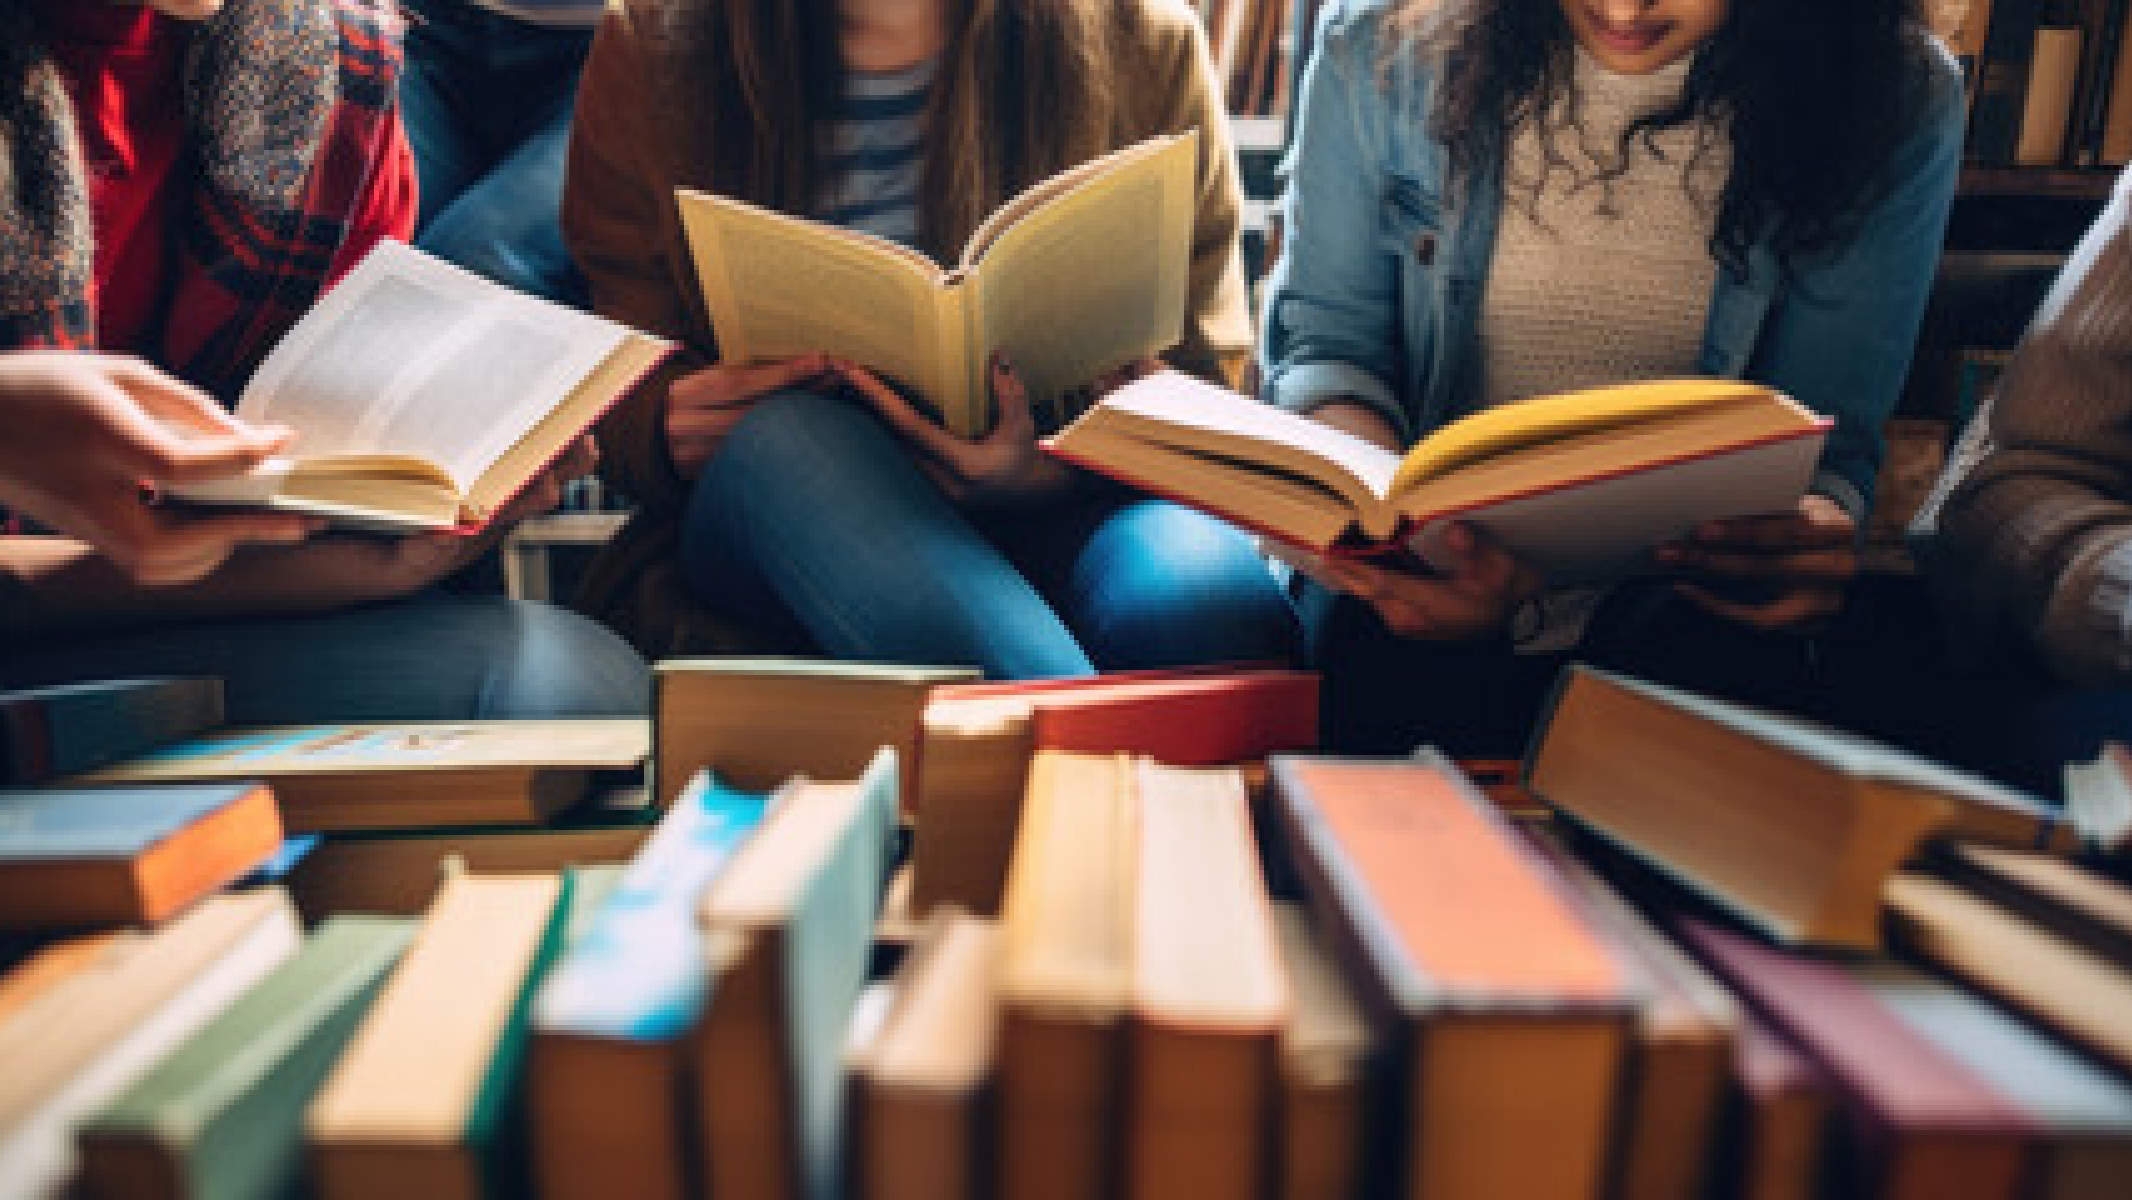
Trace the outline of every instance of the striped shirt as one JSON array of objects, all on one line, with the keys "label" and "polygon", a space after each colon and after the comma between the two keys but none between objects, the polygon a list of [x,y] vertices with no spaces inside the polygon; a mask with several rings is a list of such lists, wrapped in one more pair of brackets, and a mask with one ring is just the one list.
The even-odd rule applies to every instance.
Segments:
[{"label": "striped shirt", "polygon": [[843,108],[832,128],[825,193],[815,215],[822,220],[915,247],[919,235],[918,200],[923,167],[924,121],[937,61],[930,59],[911,67],[884,73],[854,72],[848,75]]}]

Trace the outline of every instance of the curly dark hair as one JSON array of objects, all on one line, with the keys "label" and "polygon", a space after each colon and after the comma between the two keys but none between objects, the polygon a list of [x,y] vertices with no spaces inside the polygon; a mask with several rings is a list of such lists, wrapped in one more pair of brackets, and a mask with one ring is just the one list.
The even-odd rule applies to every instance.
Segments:
[{"label": "curly dark hair", "polygon": [[[1887,165],[1925,103],[1932,45],[1917,0],[1731,0],[1723,23],[1692,64],[1678,105],[1635,121],[1621,136],[1622,164],[1635,137],[1696,121],[1708,121],[1730,138],[1733,165],[1721,196],[1710,251],[1731,272],[1743,273],[1751,244],[1767,234],[1781,262],[1789,264],[1841,244],[1887,183]],[[1447,146],[1454,177],[1469,176],[1501,151],[1502,134],[1541,114],[1567,85],[1574,37],[1559,0],[1404,0],[1392,15],[1391,53],[1420,52],[1443,64],[1441,86],[1429,117],[1431,133]]]}]

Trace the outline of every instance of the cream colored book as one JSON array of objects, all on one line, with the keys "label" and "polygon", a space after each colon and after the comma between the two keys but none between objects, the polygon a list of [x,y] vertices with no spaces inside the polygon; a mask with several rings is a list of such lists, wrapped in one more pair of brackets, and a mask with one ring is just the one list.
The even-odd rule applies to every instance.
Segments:
[{"label": "cream colored book", "polygon": [[383,240],[282,338],[241,392],[236,415],[249,422],[286,424],[300,435],[290,453],[241,476],[175,489],[177,498],[197,503],[267,507],[322,515],[348,525],[389,530],[478,530],[671,349],[670,344],[612,322],[491,282],[397,241]]},{"label": "cream colored book", "polygon": [[1258,856],[1243,776],[1236,768],[1173,768],[1142,758],[1133,764],[1140,819],[1134,898],[1131,1047],[1127,1067],[1124,1195],[1141,1200],[1191,1195],[1199,1200],[1255,1200],[1271,1159],[1260,1121],[1273,1104],[1277,1046],[1291,1013],[1289,985]]},{"label": "cream colored book", "polygon": [[1292,989],[1292,1011],[1280,1045],[1280,1090],[1275,1127],[1275,1158],[1270,1195],[1277,1200],[1332,1200],[1359,1195],[1364,1175],[1364,1146],[1370,1062],[1376,1043],[1357,992],[1304,912],[1289,903],[1275,908],[1276,927]]},{"label": "cream colored book", "polygon": [[1134,897],[1138,817],[1128,758],[1046,751],[1036,754],[1002,908],[1001,992],[1004,1015],[1000,1056],[999,1195],[1024,1200],[1101,1200],[1111,1197],[1120,1127],[1116,1112],[1126,1015],[1132,1000]]},{"label": "cream colored book", "polygon": [[647,721],[629,718],[342,724],[231,729],[177,744],[132,761],[75,778],[77,782],[102,784],[263,778],[273,786],[285,826],[292,832],[444,826],[540,824],[584,797],[595,772],[636,770],[649,754],[650,730]]},{"label": "cream colored book", "polygon": [[971,1200],[992,1194],[982,1175],[990,1083],[996,1066],[999,1013],[997,990],[998,931],[990,921],[946,909],[927,921],[900,976],[893,1003],[879,1031],[852,1055],[858,1110],[855,1152],[859,1193],[871,1200]]},{"label": "cream colored book", "polygon": [[77,1161],[73,1126],[112,1099],[297,950],[303,935],[287,897],[278,887],[212,896],[153,932],[130,931],[94,944],[93,956],[19,1005],[0,1027],[0,1198],[13,1199],[61,1195]]},{"label": "cream colored book", "polygon": [[559,946],[569,895],[566,878],[553,875],[458,876],[446,883],[405,955],[306,1113],[305,1128],[313,1185],[322,1200],[418,1196],[430,1200],[478,1200],[493,1182],[489,1153],[504,1122],[522,1048],[526,992]]},{"label": "cream colored book", "polygon": [[1040,413],[1106,371],[1168,349],[1183,336],[1201,139],[1195,131],[1143,141],[1043,180],[1003,205],[975,231],[952,268],[885,239],[685,189],[678,193],[680,213],[720,353],[732,362],[774,360],[817,351],[845,358],[902,383],[950,430],[965,437],[982,433],[991,423],[987,362],[995,350],[1007,353]]}]

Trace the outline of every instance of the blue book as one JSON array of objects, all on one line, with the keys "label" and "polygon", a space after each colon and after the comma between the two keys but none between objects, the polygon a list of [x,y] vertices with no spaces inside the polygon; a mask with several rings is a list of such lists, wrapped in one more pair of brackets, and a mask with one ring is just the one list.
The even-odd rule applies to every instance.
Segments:
[{"label": "blue book", "polygon": [[222,682],[210,677],[171,677],[84,682],[0,693],[0,784],[31,784],[120,762],[168,743],[213,729],[224,720]]},{"label": "blue book", "polygon": [[713,978],[695,916],[705,891],[766,815],[768,796],[727,786],[705,770],[694,776],[538,992],[534,1003],[529,1095],[534,1163],[540,1194],[553,1200],[620,1195],[650,1200],[677,1200],[692,1193],[678,1102],[685,1077],[684,1039],[698,1026]]},{"label": "blue book", "polygon": [[283,832],[272,791],[255,781],[202,784],[0,791],[0,929],[39,930],[160,921],[258,867],[281,849]]}]

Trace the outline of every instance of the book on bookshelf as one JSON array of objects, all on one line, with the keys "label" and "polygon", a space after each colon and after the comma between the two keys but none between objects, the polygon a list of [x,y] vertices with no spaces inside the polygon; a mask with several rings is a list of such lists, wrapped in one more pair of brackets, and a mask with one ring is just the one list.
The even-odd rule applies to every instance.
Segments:
[{"label": "book on bookshelf", "polygon": [[2035,34],[2013,161],[2016,166],[2056,167],[2067,164],[2074,106],[2081,70],[2085,31],[2078,26],[2039,26]]},{"label": "book on bookshelf", "polygon": [[207,676],[93,681],[0,692],[0,785],[35,784],[123,761],[177,740],[208,731],[224,723],[223,682]]},{"label": "book on bookshelf", "polygon": [[1292,1013],[1288,981],[1262,872],[1243,777],[1235,768],[1175,768],[1140,758],[1132,764],[1140,824],[1133,891],[1130,1028],[1126,1070],[1123,1196],[1155,1200],[1190,1194],[1203,1200],[1254,1200],[1270,1162],[1261,1123],[1274,1104],[1278,1040]]},{"label": "book on bookshelf", "polygon": [[2015,162],[2037,32],[2045,9],[2044,0],[1991,0],[1976,53],[1971,82],[1966,157],[1973,162],[1989,165],[2005,165]]},{"label": "book on bookshelf", "polygon": [[883,744],[896,748],[900,763],[913,763],[920,716],[932,690],[942,684],[975,680],[980,674],[972,668],[863,663],[793,658],[665,659],[653,668],[654,803],[665,808],[697,771],[709,768],[734,787],[767,792],[799,774],[819,779],[856,778]]},{"label": "book on bookshelf", "polygon": [[0,1197],[43,1200],[61,1192],[77,1165],[73,1125],[96,1111],[297,951],[302,935],[293,910],[280,888],[214,895],[155,931],[132,931],[95,943],[88,960],[31,998],[0,1025],[0,1135]]},{"label": "book on bookshelf", "polygon": [[854,361],[908,386],[946,429],[965,437],[979,436],[991,426],[990,360],[995,351],[1008,355],[1040,415],[1105,372],[1167,350],[1182,337],[1201,156],[1227,149],[1196,131],[1151,138],[1041,180],[995,210],[968,239],[956,264],[946,269],[917,251],[870,235],[683,188],[677,198],[706,308],[725,360],[744,363],[819,352]]},{"label": "book on bookshelf", "polygon": [[927,918],[898,974],[896,991],[880,1028],[853,1053],[855,1193],[873,1200],[976,1200],[989,1194],[989,1115],[999,1036],[998,930],[990,921],[951,910]]},{"label": "book on bookshelf", "polygon": [[1566,670],[1535,734],[1526,772],[1529,784],[1549,805],[1788,943],[1869,949],[1879,945],[1882,887],[1931,835],[2071,850],[2072,836],[2040,802],[2000,785],[1849,733],[1575,664]]},{"label": "book on bookshelf", "polygon": [[1396,1173],[1389,1191],[1407,1196],[1453,1195],[1476,1198],[1600,1196],[1637,1014],[1644,1002],[1631,967],[1565,899],[1559,877],[1440,756],[1428,751],[1412,760],[1276,757],[1270,766],[1274,808],[1314,919],[1360,991],[1387,1052],[1373,1097],[1384,1132],[1372,1151]]},{"label": "book on bookshelf", "polygon": [[243,421],[284,424],[300,434],[293,453],[235,477],[173,489],[174,496],[190,503],[255,506],[316,514],[350,525],[381,530],[478,532],[671,349],[670,343],[489,280],[389,238],[380,242],[286,333],[246,384],[235,410]]},{"label": "book on bookshelf", "polygon": [[1399,455],[1321,422],[1174,372],[1160,372],[1112,391],[1043,446],[1063,459],[1192,506],[1309,551],[1384,555],[1410,551],[1425,562],[1442,559],[1442,540],[1455,522],[1474,524],[1553,582],[1587,581],[1658,569],[1650,551],[1712,519],[1792,510],[1807,486],[1830,423],[1769,388],[1736,380],[1684,379],[1618,385],[1500,405],[1446,424]]},{"label": "book on bookshelf", "polygon": [[125,784],[255,778],[271,783],[286,827],[292,832],[498,824],[541,824],[584,798],[596,772],[637,770],[648,755],[649,729],[640,719],[585,719],[425,723],[358,723],[230,729],[166,746],[141,757],[74,778],[76,783]]},{"label": "book on bookshelf", "polygon": [[519,1163],[505,1152],[512,1092],[521,1071],[527,993],[559,950],[571,909],[573,874],[455,876],[444,884],[397,967],[305,1112],[304,1127],[311,1183],[320,1200],[353,1200],[398,1195],[437,1200],[474,1200],[516,1179]]},{"label": "book on bookshelf", "polygon": [[695,917],[706,890],[764,819],[770,796],[727,787],[706,771],[685,787],[542,984],[533,1002],[527,1083],[532,1163],[539,1194],[551,1200],[625,1195],[642,1200],[678,1200],[694,1193],[698,1182],[684,1114],[689,1091],[689,1044],[702,1018],[713,977]]},{"label": "book on bookshelf", "polygon": [[848,1028],[869,968],[873,928],[886,878],[899,789],[896,753],[884,746],[855,782],[799,781],[783,791],[766,820],[706,892],[697,912],[715,974],[696,1046],[700,1136],[710,1193],[739,1200],[834,1200],[844,1194],[849,1117],[844,1062]]},{"label": "book on bookshelf", "polygon": [[0,789],[0,929],[32,930],[159,922],[252,871],[279,852],[284,838],[272,791],[260,783],[238,783],[26,790]]},{"label": "book on bookshelf", "polygon": [[415,922],[402,918],[345,915],[325,922],[297,952],[78,1127],[84,1180],[91,1195],[148,1200],[273,1200],[297,1190],[302,1178],[302,1118],[307,1106],[411,939]]}]

